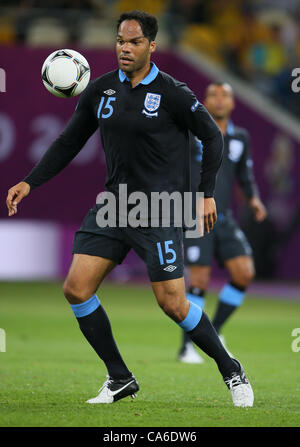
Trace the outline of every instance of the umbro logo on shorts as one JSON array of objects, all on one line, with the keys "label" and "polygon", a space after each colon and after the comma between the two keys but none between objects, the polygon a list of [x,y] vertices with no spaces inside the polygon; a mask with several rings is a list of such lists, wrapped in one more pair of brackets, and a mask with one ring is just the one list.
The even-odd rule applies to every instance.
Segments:
[{"label": "umbro logo on shorts", "polygon": [[111,95],[117,92],[113,91],[115,90],[110,89],[105,91],[104,92],[104,93],[110,96]]},{"label": "umbro logo on shorts", "polygon": [[177,267],[178,266],[171,265],[166,267],[162,270],[164,270],[168,272],[173,272]]}]

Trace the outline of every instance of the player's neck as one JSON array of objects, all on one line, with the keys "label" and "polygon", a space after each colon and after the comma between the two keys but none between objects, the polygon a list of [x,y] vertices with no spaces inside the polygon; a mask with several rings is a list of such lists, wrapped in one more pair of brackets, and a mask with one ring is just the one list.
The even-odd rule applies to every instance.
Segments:
[{"label": "player's neck", "polygon": [[221,131],[224,136],[226,133],[227,128],[228,124],[228,120],[227,118],[224,118],[220,119],[215,119],[216,124],[217,124]]},{"label": "player's neck", "polygon": [[141,69],[141,70],[130,73],[125,73],[129,80],[130,80],[132,87],[134,87],[140,83],[150,72],[151,70],[151,66],[150,61],[146,66]]}]

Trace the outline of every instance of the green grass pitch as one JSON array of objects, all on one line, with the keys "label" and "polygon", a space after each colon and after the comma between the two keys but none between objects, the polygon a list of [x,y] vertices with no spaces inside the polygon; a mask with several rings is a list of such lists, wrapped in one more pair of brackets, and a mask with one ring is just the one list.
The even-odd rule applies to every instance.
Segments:
[{"label": "green grass pitch", "polygon": [[[230,394],[224,384],[213,360],[204,355],[206,362],[202,365],[186,365],[176,362],[176,356],[180,338],[180,330],[157,306],[150,286],[142,286],[105,284],[98,293],[100,299],[110,317],[115,337],[121,352],[129,368],[136,376],[140,385],[140,390],[135,401],[129,397],[111,405],[88,405],[84,401],[96,395],[106,376],[106,369],[83,337],[71,310],[63,297],[60,283],[0,283],[0,327],[6,331],[6,352],[0,352],[0,427],[61,427],[70,426],[85,427],[283,427],[300,425],[300,352],[292,352],[292,330],[300,326],[300,302],[280,301],[250,296],[223,330],[229,348],[243,364],[254,390],[255,396],[254,407],[249,409],[233,408]],[[211,316],[216,304],[216,295],[211,294],[206,301],[206,312]]]}]

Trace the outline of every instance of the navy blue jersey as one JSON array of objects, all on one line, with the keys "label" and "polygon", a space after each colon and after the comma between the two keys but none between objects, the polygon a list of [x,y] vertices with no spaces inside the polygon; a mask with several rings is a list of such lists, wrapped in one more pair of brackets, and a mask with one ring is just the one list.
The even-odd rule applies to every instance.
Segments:
[{"label": "navy blue jersey", "polygon": [[152,63],[151,71],[134,89],[124,73],[118,69],[105,74],[91,82],[81,95],[75,111],[65,129],[55,142],[49,148],[42,159],[24,180],[34,189],[51,178],[64,168],[78,153],[92,134],[99,128],[107,165],[106,190],[117,193],[120,184],[127,184],[128,191],[142,191],[146,193],[167,191],[168,192],[190,190],[187,184],[190,169],[189,156],[190,147],[189,140],[189,130],[201,140],[203,145],[202,176],[198,186],[207,198],[213,196],[216,174],[221,164],[223,145],[222,135],[214,120],[188,87],[183,83],[162,72]]}]

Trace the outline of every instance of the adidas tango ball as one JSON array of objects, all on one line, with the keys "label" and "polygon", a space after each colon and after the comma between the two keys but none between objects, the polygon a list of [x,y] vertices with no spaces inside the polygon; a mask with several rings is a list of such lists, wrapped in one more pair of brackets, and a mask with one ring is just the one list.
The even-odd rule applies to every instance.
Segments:
[{"label": "adidas tango ball", "polygon": [[46,59],[42,67],[42,80],[47,90],[58,97],[72,97],[81,93],[86,87],[90,79],[90,68],[86,59],[79,53],[73,50],[67,49],[62,49],[52,52]]}]

